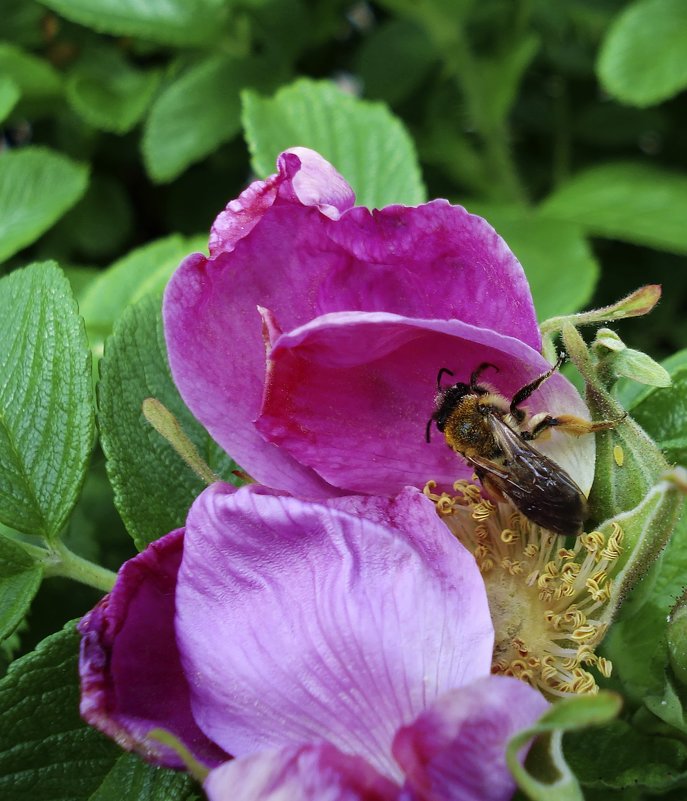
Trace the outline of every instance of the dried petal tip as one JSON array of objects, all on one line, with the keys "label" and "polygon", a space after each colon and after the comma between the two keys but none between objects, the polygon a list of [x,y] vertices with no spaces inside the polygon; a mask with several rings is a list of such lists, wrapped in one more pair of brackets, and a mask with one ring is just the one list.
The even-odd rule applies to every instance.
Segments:
[{"label": "dried petal tip", "polygon": [[545,530],[526,518],[509,503],[493,503],[482,498],[479,487],[466,482],[456,482],[456,495],[432,493],[431,481],[425,492],[435,503],[437,510],[457,538],[472,552],[483,575],[495,630],[495,647],[492,665],[492,673],[516,677],[527,682],[549,697],[598,692],[595,677],[586,669],[592,666],[603,676],[610,676],[612,664],[594,653],[607,629],[604,611],[614,597],[613,576],[623,548],[624,533],[620,525],[612,525],[608,531],[592,531],[577,538],[573,548],[562,547],[563,539]]}]

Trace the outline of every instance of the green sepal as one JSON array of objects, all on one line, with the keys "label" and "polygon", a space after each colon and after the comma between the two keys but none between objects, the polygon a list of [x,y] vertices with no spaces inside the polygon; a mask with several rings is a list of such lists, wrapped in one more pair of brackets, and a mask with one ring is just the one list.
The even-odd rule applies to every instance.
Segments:
[{"label": "green sepal", "polygon": [[[578,696],[564,700],[551,707],[535,725],[518,733],[508,742],[506,754],[508,765],[521,790],[533,801],[548,801],[554,797],[558,801],[583,801],[584,797],[577,780],[564,758],[562,743],[563,733],[606,723],[616,717],[621,707],[621,697],[611,692],[601,692],[596,695]],[[527,757],[525,764],[521,766],[518,756],[519,751],[533,736],[537,737]]]},{"label": "green sepal", "polygon": [[652,587],[652,569],[674,530],[682,507],[683,495],[687,486],[687,472],[681,467],[665,473],[661,480],[649,491],[635,508],[616,515],[600,526],[599,530],[605,535],[607,545],[611,536],[620,529],[622,533],[620,554],[612,563],[613,594],[599,619],[606,624],[611,622],[618,608],[633,588],[643,579],[641,598],[634,593],[632,602],[639,606]]}]

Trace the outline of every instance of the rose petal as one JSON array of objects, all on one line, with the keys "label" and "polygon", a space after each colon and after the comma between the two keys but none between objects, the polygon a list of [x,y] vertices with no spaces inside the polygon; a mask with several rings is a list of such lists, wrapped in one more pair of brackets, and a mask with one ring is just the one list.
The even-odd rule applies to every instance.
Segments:
[{"label": "rose petal", "polygon": [[[407,776],[409,785],[423,801],[508,801],[515,790],[515,782],[506,764],[505,750],[508,740],[517,732],[530,725],[543,714],[548,705],[541,694],[522,681],[502,676],[491,676],[479,680],[468,686],[448,692],[442,696],[410,725],[399,730],[393,745],[393,753]],[[519,755],[524,760],[527,747]]]},{"label": "rose petal", "polygon": [[529,287],[521,266],[504,241],[485,220],[443,200],[435,200],[417,207],[392,206],[372,211],[359,207],[350,210],[336,223],[326,227],[330,242],[337,244],[345,259],[332,260],[328,274],[320,287],[316,312],[320,314],[342,311],[383,311],[416,318],[456,319],[517,338],[539,351],[541,340]]},{"label": "rose petal", "polygon": [[[481,362],[491,362],[499,369],[485,371],[484,379],[507,397],[551,367],[541,354],[516,339],[457,321],[416,320],[385,313],[342,312],[323,316],[278,338],[272,349],[264,405],[256,426],[268,439],[320,474],[327,482],[354,492],[390,493],[406,485],[422,486],[431,478],[446,486],[459,478],[469,478],[474,470],[445,445],[442,435],[432,426],[431,445],[425,442],[426,425],[433,410],[438,368],[449,367],[456,375],[448,381],[466,381]],[[533,444],[567,470],[586,493],[593,479],[595,445],[593,436],[577,438],[554,431],[548,440],[538,440]],[[532,412],[569,413],[588,418],[589,414],[575,387],[558,373],[542,385],[522,407]]]},{"label": "rose petal", "polygon": [[408,490],[404,498],[390,501],[389,520],[406,516],[403,529],[380,524],[380,502],[370,521],[335,507],[265,494],[264,490],[246,487],[231,495],[223,485],[212,485],[197,499],[190,512],[177,594],[177,634],[186,674],[194,677],[192,691],[194,716],[207,735],[237,757],[262,749],[326,738],[343,751],[359,754],[388,776],[398,772],[389,750],[397,727],[414,719],[438,694],[489,673],[493,636],[484,586],[473,558],[447,531],[428,501],[416,490]]},{"label": "rose petal", "polygon": [[172,767],[184,767],[175,752],[147,738],[148,731],[157,727],[165,728],[183,742],[196,757],[210,765],[217,765],[226,759],[226,754],[204,736],[194,721],[191,711],[188,684],[182,670],[174,632],[174,590],[183,547],[183,530],[178,530],[153,543],[143,552],[122,565],[114,589],[78,624],[82,637],[80,663],[81,685],[81,714],[87,722],[114,739],[124,748],[137,751],[152,762]]},{"label": "rose petal", "polygon": [[392,801],[398,797],[399,788],[377,772],[361,758],[343,754],[328,743],[317,743],[264,752],[229,762],[211,771],[203,784],[209,801],[326,801]]},{"label": "rose petal", "polygon": [[231,202],[215,222],[210,242],[211,260],[197,254],[186,259],[169,283],[164,300],[165,330],[172,373],[186,404],[220,444],[258,481],[308,497],[330,497],[338,492],[318,475],[266,441],[252,427],[261,405],[265,375],[265,349],[259,308],[269,309],[274,326],[286,332],[324,313],[343,310],[382,311],[423,318],[446,319],[455,317],[514,336],[539,349],[540,339],[530,295],[522,269],[503,241],[484,220],[441,200],[415,208],[395,206],[372,213],[360,208],[348,209],[354,198],[348,186],[329,164],[311,151],[296,149],[279,157],[279,174],[249,187],[238,200]]}]

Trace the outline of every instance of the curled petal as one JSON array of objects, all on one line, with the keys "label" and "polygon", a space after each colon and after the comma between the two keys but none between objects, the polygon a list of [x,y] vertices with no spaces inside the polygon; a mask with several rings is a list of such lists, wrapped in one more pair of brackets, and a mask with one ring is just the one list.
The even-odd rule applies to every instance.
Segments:
[{"label": "curled petal", "polygon": [[[514,734],[532,724],[549,706],[539,692],[517,679],[500,676],[490,676],[443,695],[411,724],[399,731],[393,745],[393,753],[405,772],[409,786],[421,801],[509,801],[515,789],[515,783],[506,764],[505,753],[507,742]],[[519,756],[524,760],[526,749]]]},{"label": "curled petal", "polygon": [[[220,484],[204,491],[191,509],[177,593],[177,634],[186,675],[193,676],[192,701],[195,719],[210,738],[238,757],[261,750],[326,738],[343,751],[358,754],[387,776],[399,775],[389,749],[397,728],[413,720],[438,694],[489,673],[493,635],[484,586],[473,558],[448,532],[428,501],[416,489],[388,502],[392,509],[385,515],[381,498],[365,520],[353,501],[337,500],[330,505],[310,503],[248,487],[233,493]],[[392,527],[385,524],[405,516],[404,526]]]},{"label": "curled petal", "polygon": [[376,771],[361,758],[344,754],[328,743],[317,743],[294,747],[289,747],[276,751],[266,751],[229,762],[211,771],[203,785],[209,801],[324,801],[392,801],[398,797],[399,788]]},{"label": "curled petal", "polygon": [[81,690],[81,714],[87,722],[117,741],[121,747],[138,752],[151,761],[171,767],[184,767],[177,755],[159,743],[148,739],[148,731],[158,727],[166,729],[182,741],[197,758],[210,765],[217,765],[226,759],[226,754],[201,732],[192,716],[188,684],[182,669],[174,632],[174,591],[183,548],[183,530],[178,530],[155,542],[121,568],[114,588],[78,625],[82,636],[80,662]]},{"label": "curled petal", "polygon": [[264,330],[258,307],[270,310],[270,332],[292,330],[323,314],[344,311],[381,311],[412,317],[442,320],[457,319],[517,338],[537,350],[541,345],[532,302],[522,268],[503,241],[485,221],[441,200],[413,208],[393,206],[374,212],[352,207],[353,193],[336,171],[318,155],[301,147],[280,156],[277,175],[252,185],[217,217],[211,236],[210,260],[199,254],[188,257],[169,282],[164,301],[165,332],[173,377],[187,405],[220,444],[259,482],[307,497],[320,498],[338,495],[336,476],[325,482],[320,474],[262,438],[253,425],[262,404],[266,365]]},{"label": "curled petal", "polygon": [[[424,440],[428,420],[433,411],[437,372],[445,366],[456,374],[450,381],[469,381],[470,373],[485,361],[498,368],[485,371],[484,380],[509,399],[521,387],[551,367],[537,351],[517,339],[458,321],[417,320],[386,313],[343,312],[325,315],[278,338],[270,354],[270,368],[263,407],[257,425],[264,436],[330,482],[353,492],[390,493],[406,485],[423,486],[430,479],[449,486],[458,478],[469,478],[474,470],[447,447],[440,433],[434,428],[430,445]],[[534,444],[567,470],[586,493],[590,489],[594,466],[594,439],[590,436],[576,438],[555,431],[547,441],[537,440]],[[569,413],[589,418],[588,412],[576,389],[558,373],[543,384],[523,406],[532,412]]]}]

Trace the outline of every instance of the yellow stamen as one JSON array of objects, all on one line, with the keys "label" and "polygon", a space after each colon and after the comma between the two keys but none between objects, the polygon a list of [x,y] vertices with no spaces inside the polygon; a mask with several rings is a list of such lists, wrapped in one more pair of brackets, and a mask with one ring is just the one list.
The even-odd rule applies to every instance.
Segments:
[{"label": "yellow stamen", "polygon": [[613,668],[609,661],[596,655],[595,650],[604,636],[607,626],[600,622],[604,606],[611,597],[615,565],[622,550],[623,530],[616,524],[608,538],[600,531],[588,532],[575,539],[573,547],[563,547],[562,539],[527,519],[508,502],[494,503],[483,498],[479,487],[467,481],[458,481],[454,486],[454,494],[436,492],[436,483],[429,481],[424,493],[435,502],[437,511],[457,538],[472,552],[483,575],[495,630],[495,648],[492,665],[492,673],[514,676],[528,682],[550,697],[561,697],[573,693],[594,693],[599,691],[594,675],[581,666],[591,666],[602,676],[609,677]]}]

